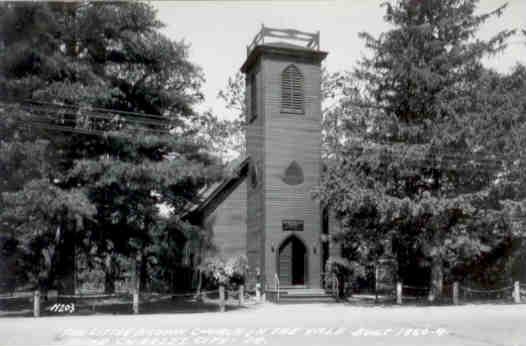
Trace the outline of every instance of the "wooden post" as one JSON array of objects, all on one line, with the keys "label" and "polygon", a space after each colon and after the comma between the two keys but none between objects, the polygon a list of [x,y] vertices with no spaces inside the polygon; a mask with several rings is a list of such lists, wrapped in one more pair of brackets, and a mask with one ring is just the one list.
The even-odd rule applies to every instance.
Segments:
[{"label": "wooden post", "polygon": [[458,305],[459,303],[459,283],[455,281],[453,284],[453,293],[452,291],[453,299],[453,303],[454,305]]},{"label": "wooden post", "polygon": [[261,297],[260,284],[258,281],[255,286],[256,292],[256,300],[257,302],[261,302]]},{"label": "wooden post", "polygon": [[133,294],[133,313],[135,314],[139,314],[139,291],[138,289],[134,289]]},{"label": "wooden post", "polygon": [[37,289],[34,293],[34,317],[39,317],[40,315],[40,291],[38,290]]},{"label": "wooden post", "polygon": [[519,303],[521,302],[520,291],[520,285],[519,281],[515,281],[514,283],[513,294],[514,301],[515,303]]},{"label": "wooden post", "polygon": [[240,285],[239,288],[239,305],[244,305],[244,285]]},{"label": "wooden post", "polygon": [[402,284],[401,282],[397,282],[396,287],[396,303],[400,305],[401,303],[402,305]]},{"label": "wooden post", "polygon": [[135,259],[133,263],[133,301],[132,305],[133,307],[133,314],[139,314],[139,303],[140,283],[139,264],[141,260],[141,254],[137,252]]},{"label": "wooden post", "polygon": [[225,287],[222,285],[220,285],[219,288],[219,302],[220,312],[225,312]]}]

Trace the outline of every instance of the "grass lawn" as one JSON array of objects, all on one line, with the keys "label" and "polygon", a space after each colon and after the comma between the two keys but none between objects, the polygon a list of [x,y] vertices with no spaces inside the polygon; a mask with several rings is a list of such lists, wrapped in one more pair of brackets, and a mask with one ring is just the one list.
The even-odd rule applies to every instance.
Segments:
[{"label": "grass lawn", "polygon": [[[74,308],[73,312],[67,311],[67,315],[71,316],[86,315],[128,315],[133,313],[131,295],[123,294],[103,299],[97,298],[58,298],[51,296],[46,300],[43,296],[41,299],[41,317],[47,317],[61,315],[65,313],[58,313],[53,307],[58,304],[74,304]],[[143,294],[140,299],[140,312],[144,314],[167,313],[193,313],[212,312],[219,311],[219,299],[217,293],[205,295],[203,301],[196,301],[191,293],[183,296],[171,295],[170,294],[162,295],[157,294],[153,295]],[[19,297],[6,299],[0,299],[0,318],[19,317],[33,317],[33,300],[32,296]],[[231,298],[227,300],[227,309],[230,310],[242,308],[236,299]],[[249,306],[251,301],[247,300]]]}]

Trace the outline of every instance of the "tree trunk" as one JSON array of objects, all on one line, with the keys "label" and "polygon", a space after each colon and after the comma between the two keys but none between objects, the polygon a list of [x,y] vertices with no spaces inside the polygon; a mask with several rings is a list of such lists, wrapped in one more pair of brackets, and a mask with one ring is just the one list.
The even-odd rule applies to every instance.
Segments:
[{"label": "tree trunk", "polygon": [[50,245],[49,247],[41,250],[41,259],[39,265],[40,269],[38,273],[38,285],[39,289],[42,293],[44,300],[47,300],[47,293],[50,288],[52,288],[55,276],[55,271],[56,265],[54,265],[55,258],[55,254],[56,250],[54,245]]},{"label": "tree trunk", "polygon": [[346,280],[345,279],[345,275],[338,275],[338,282],[339,280],[338,289],[338,298],[341,299],[345,299],[345,284]]},{"label": "tree trunk", "polygon": [[196,297],[196,300],[201,301],[202,301],[202,297],[201,293],[202,287],[202,273],[201,269],[197,269],[198,279],[198,280],[195,297]]},{"label": "tree trunk", "polygon": [[147,265],[146,256],[142,252],[140,258],[139,276],[140,284],[139,288],[141,292],[146,290],[147,281],[148,277],[147,272]]},{"label": "tree trunk", "polygon": [[75,229],[71,228],[64,231],[62,235],[62,240],[59,244],[57,253],[55,255],[58,261],[56,273],[59,280],[59,285],[60,294],[75,294],[76,288],[76,269],[75,238]]},{"label": "tree trunk", "polygon": [[441,256],[437,255],[433,256],[431,266],[431,285],[428,300],[433,303],[435,300],[440,300],[442,295],[443,287],[443,265]]}]

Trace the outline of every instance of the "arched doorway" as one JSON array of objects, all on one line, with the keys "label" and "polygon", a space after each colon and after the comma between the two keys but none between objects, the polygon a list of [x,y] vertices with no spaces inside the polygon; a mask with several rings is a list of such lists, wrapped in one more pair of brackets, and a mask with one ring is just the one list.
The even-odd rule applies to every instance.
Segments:
[{"label": "arched doorway", "polygon": [[280,285],[286,286],[289,285],[305,285],[307,281],[307,250],[303,242],[297,236],[291,236],[283,242],[279,248],[278,254],[277,269]]}]

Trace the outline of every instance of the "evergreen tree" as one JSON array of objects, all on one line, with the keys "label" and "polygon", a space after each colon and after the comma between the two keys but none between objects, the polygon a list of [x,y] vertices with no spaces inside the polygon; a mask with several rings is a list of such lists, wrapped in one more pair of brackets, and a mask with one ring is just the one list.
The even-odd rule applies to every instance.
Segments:
[{"label": "evergreen tree", "polygon": [[[512,197],[503,193],[502,179],[516,160],[521,158],[521,146],[511,140],[512,124],[524,125],[524,113],[520,113],[521,101],[509,102],[512,87],[501,89],[506,84],[499,75],[482,67],[482,58],[505,49],[505,41],[515,32],[507,30],[498,33],[487,41],[476,38],[477,29],[489,18],[502,15],[505,5],[487,14],[475,14],[477,0],[418,1],[402,0],[386,4],[385,20],[394,28],[376,38],[366,33],[360,34],[372,54],[362,60],[354,75],[357,80],[357,91],[342,100],[340,110],[346,124],[342,130],[347,140],[331,161],[321,186],[315,195],[336,212],[345,229],[342,235],[348,258],[360,253],[385,253],[391,246],[377,246],[391,243],[399,261],[400,271],[404,280],[412,279],[403,269],[411,262],[430,268],[430,300],[435,300],[442,292],[444,275],[479,260],[513,235],[506,201]],[[523,186],[522,181],[514,179],[515,186]],[[513,92],[523,92],[517,85]]]},{"label": "evergreen tree", "polygon": [[[91,259],[102,265],[107,277],[106,291],[113,291],[113,281],[118,275],[116,256],[135,259],[137,254],[143,259],[140,265],[142,282],[158,271],[154,261],[166,260],[168,268],[180,255],[187,239],[196,229],[179,220],[187,202],[195,200],[198,191],[206,182],[218,178],[215,159],[203,151],[203,144],[193,141],[191,124],[200,118],[192,108],[203,99],[200,89],[203,78],[200,69],[188,60],[188,48],[186,44],[168,39],[158,31],[162,26],[151,6],[143,3],[72,2],[68,3],[5,3],[0,6],[0,38],[3,48],[0,55],[0,96],[3,102],[0,125],[3,136],[0,144],[6,169],[2,171],[2,189],[14,194],[2,194],[2,232],[10,234],[22,244],[27,236],[19,232],[20,227],[36,230],[32,235],[37,239],[37,229],[29,225],[40,220],[22,219],[31,210],[17,211],[29,196],[43,196],[32,204],[44,203],[51,192],[61,199],[57,207],[41,206],[42,213],[49,212],[42,227],[51,230],[64,223],[60,237],[48,237],[45,246],[53,246],[67,238],[72,240],[67,248],[83,248]],[[159,218],[159,205],[163,203],[169,204],[173,209],[170,220]],[[67,124],[72,131],[63,133],[33,128],[41,124],[57,126],[61,129]],[[74,214],[84,219],[82,229],[65,220]],[[89,207],[81,214],[78,206],[80,201]],[[41,250],[33,249],[27,253],[39,254]],[[59,210],[63,217],[53,217]]]}]

